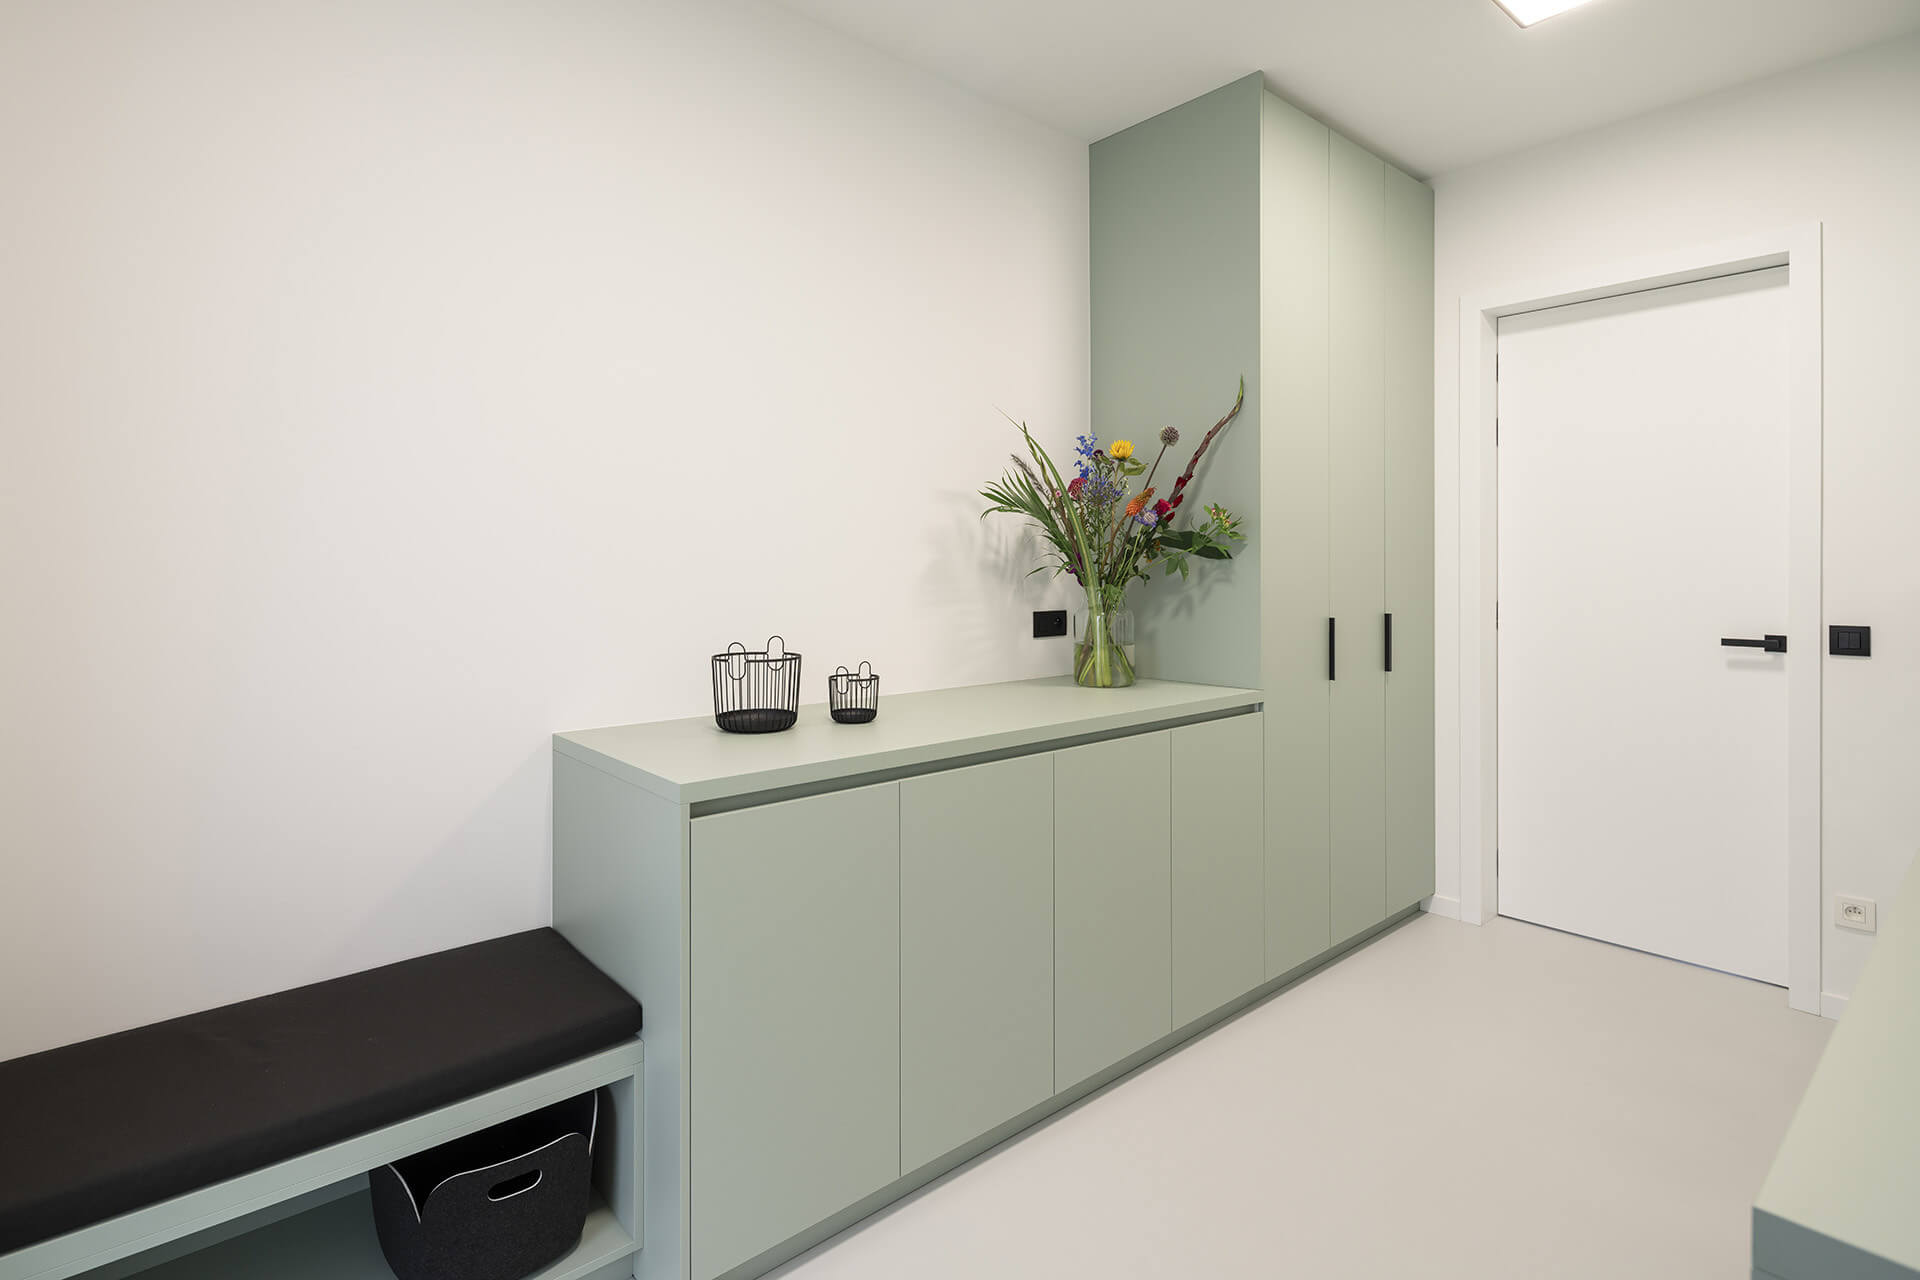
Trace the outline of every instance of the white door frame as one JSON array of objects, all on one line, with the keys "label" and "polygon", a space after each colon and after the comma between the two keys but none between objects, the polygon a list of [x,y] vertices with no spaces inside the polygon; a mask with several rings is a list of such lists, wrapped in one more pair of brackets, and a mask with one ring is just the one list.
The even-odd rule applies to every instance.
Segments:
[{"label": "white door frame", "polygon": [[1819,1014],[1821,925],[1821,669],[1826,646],[1822,615],[1822,227],[1815,223],[1709,246],[1672,252],[1489,291],[1461,301],[1459,363],[1460,534],[1459,551],[1459,907],[1462,920],[1477,925],[1497,916],[1497,641],[1494,616],[1498,579],[1495,355],[1501,316],[1783,265],[1790,266],[1789,484],[1788,653],[1788,932],[1789,1006]]}]

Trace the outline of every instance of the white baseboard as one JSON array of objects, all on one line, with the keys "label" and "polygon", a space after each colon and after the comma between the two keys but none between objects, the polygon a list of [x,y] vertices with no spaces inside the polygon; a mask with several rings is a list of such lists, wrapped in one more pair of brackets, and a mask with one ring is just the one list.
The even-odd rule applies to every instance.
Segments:
[{"label": "white baseboard", "polygon": [[1846,996],[1823,992],[1820,999],[1820,1015],[1826,1018],[1836,1020],[1843,1016],[1850,998]]},{"label": "white baseboard", "polygon": [[1460,902],[1456,897],[1434,895],[1425,900],[1422,905],[1426,912],[1446,918],[1457,920],[1461,918]]}]

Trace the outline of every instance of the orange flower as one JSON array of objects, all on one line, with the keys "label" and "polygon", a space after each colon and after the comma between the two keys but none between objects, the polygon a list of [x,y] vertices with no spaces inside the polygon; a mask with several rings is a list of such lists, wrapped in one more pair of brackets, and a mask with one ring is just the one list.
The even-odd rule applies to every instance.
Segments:
[{"label": "orange flower", "polygon": [[1150,486],[1128,504],[1125,513],[1128,518],[1136,517],[1144,511],[1155,493],[1155,489]]}]

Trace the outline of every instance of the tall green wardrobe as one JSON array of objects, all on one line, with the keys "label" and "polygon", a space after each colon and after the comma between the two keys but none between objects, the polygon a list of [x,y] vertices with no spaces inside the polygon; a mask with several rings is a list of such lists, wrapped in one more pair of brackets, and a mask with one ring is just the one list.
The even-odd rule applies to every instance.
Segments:
[{"label": "tall green wardrobe", "polygon": [[1142,671],[1161,678],[1257,688],[1265,692],[1265,970],[1274,978],[1369,930],[1432,893],[1434,868],[1433,433],[1433,202],[1431,189],[1268,92],[1257,73],[1094,144],[1090,150],[1092,419],[1102,439],[1129,438],[1150,458],[1161,426],[1177,425],[1183,438],[1167,455],[1170,479],[1245,378],[1246,407],[1217,441],[1195,481],[1200,501],[1223,503],[1245,519],[1249,541],[1230,565],[1205,564],[1184,587],[1156,582],[1135,590]]}]

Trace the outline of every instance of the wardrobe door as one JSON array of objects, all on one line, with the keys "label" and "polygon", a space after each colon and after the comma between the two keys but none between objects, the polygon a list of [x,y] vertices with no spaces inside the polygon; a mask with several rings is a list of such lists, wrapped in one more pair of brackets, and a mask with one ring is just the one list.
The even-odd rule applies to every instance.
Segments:
[{"label": "wardrobe door", "polygon": [[1270,979],[1313,959],[1331,946],[1330,899],[1327,619],[1330,614],[1328,468],[1328,128],[1267,93],[1262,141],[1261,380],[1267,411],[1261,422],[1262,501],[1252,532],[1259,541],[1262,606],[1262,686],[1265,691],[1265,972]]},{"label": "wardrobe door", "polygon": [[1330,138],[1329,193],[1329,479],[1331,594],[1336,663],[1330,688],[1331,844],[1332,940],[1337,945],[1385,918],[1385,776],[1384,399],[1385,287],[1384,162],[1335,134]]},{"label": "wardrobe door", "polygon": [[1434,892],[1434,656],[1433,249],[1433,191],[1390,166],[1385,172],[1385,395],[1386,607],[1392,615],[1392,663],[1386,686],[1386,831],[1385,910],[1391,915]]}]

